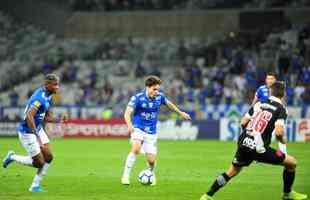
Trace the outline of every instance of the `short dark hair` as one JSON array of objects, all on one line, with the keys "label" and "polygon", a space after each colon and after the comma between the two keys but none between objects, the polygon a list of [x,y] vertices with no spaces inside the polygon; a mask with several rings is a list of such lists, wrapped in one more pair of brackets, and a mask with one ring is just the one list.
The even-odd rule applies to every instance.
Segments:
[{"label": "short dark hair", "polygon": [[53,81],[59,81],[59,77],[55,74],[47,74],[45,77],[45,83],[49,83]]},{"label": "short dark hair", "polygon": [[285,93],[285,83],[282,81],[276,81],[276,82],[272,84],[270,88],[271,90],[271,95],[276,97],[280,98],[284,97]]},{"label": "short dark hair", "polygon": [[155,85],[159,85],[163,82],[162,81],[159,77],[152,75],[148,76],[145,78],[145,85],[146,87],[150,87]]},{"label": "short dark hair", "polygon": [[266,76],[272,76],[276,78],[277,80],[277,74],[275,72],[271,71],[270,71],[266,73]]}]

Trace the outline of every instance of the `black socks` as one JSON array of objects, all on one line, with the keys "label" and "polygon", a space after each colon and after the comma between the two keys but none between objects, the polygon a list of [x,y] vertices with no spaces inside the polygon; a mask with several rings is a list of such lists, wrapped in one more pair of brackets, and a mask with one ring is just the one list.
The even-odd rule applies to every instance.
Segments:
[{"label": "black socks", "polygon": [[216,179],[207,193],[207,195],[212,196],[222,187],[230,180],[230,178],[226,173],[222,173],[224,174],[219,175]]},{"label": "black socks", "polygon": [[284,169],[283,174],[283,179],[284,185],[283,192],[286,193],[292,192],[291,191],[292,185],[293,185],[295,177],[295,171],[289,171],[286,169]]}]

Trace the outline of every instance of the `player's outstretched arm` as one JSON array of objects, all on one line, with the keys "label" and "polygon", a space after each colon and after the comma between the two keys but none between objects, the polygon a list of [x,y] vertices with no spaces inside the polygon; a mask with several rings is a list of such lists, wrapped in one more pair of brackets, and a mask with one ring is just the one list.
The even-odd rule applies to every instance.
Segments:
[{"label": "player's outstretched arm", "polygon": [[187,120],[191,120],[191,119],[190,115],[185,112],[181,111],[177,106],[170,101],[168,100],[166,100],[166,104],[169,109],[172,110],[180,115],[183,119]]},{"label": "player's outstretched arm", "polygon": [[127,106],[124,114],[124,118],[128,128],[129,133],[131,134],[134,130],[134,128],[132,122],[132,115],[134,111],[134,108],[130,106]]},{"label": "player's outstretched arm", "polygon": [[46,112],[45,119],[44,118],[45,122],[54,123],[62,123],[67,122],[68,118],[67,115],[63,114],[62,114],[60,118],[55,117],[53,113],[49,110]]}]

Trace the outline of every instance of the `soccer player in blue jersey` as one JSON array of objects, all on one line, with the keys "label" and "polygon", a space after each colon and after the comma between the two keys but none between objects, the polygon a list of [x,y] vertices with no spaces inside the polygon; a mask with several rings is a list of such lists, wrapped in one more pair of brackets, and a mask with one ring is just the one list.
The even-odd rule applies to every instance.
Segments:
[{"label": "soccer player in blue jersey", "polygon": [[[150,169],[154,174],[157,150],[157,139],[156,126],[161,105],[166,105],[170,109],[174,111],[180,115],[183,119],[187,120],[191,120],[191,117],[187,113],[180,110],[177,106],[167,99],[163,93],[159,92],[161,83],[162,83],[161,79],[155,76],[148,76],[145,80],[145,89],[133,96],[131,98],[125,111],[124,117],[127,124],[131,139],[131,143],[132,145],[131,150],[127,157],[124,168],[123,175],[121,179],[121,183],[125,185],[130,185],[130,172],[134,165],[137,156],[141,151],[145,152],[147,161]],[[156,184],[155,174],[154,179],[152,185]]]},{"label": "soccer player in blue jersey", "polygon": [[265,82],[266,84],[259,87],[256,91],[255,96],[253,100],[252,105],[253,105],[258,102],[262,102],[263,103],[268,101],[270,94],[269,89],[273,83],[277,80],[276,78],[276,74],[272,72],[268,72],[266,76]]},{"label": "soccer player in blue jersey", "polygon": [[59,88],[59,77],[54,74],[48,74],[45,78],[45,84],[34,92],[27,102],[24,118],[19,125],[18,129],[18,133],[19,139],[22,145],[26,149],[28,156],[17,155],[13,151],[9,151],[7,155],[3,160],[3,167],[6,168],[14,161],[19,164],[33,167],[38,169],[37,172],[29,189],[30,192],[42,192],[44,191],[40,185],[42,178],[46,174],[50,164],[53,160],[53,156],[50,149],[49,143],[49,139],[47,135],[44,130],[43,126],[44,122],[49,122],[54,123],[59,122],[63,122],[67,119],[64,115],[61,119],[56,119],[53,115],[50,110],[50,106],[52,105],[52,96]]}]

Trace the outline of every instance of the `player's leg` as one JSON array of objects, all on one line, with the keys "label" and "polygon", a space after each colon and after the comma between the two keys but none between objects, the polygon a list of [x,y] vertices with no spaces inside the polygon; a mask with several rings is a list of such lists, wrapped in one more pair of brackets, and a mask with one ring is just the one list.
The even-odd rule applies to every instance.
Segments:
[{"label": "player's leg", "polygon": [[224,173],[220,174],[213,183],[208,192],[201,197],[201,200],[212,200],[212,196],[220,189],[226,185],[229,180],[235,176],[241,171],[242,167],[240,166],[236,166],[232,164],[231,165],[228,170]]},{"label": "player's leg", "polygon": [[243,166],[248,166],[252,163],[253,159],[253,155],[247,151],[243,148],[238,147],[237,151],[233,160],[232,163],[227,171],[218,176],[209,189],[200,199],[201,200],[213,200],[212,196],[220,189],[225,186],[228,181],[235,176],[241,171]]},{"label": "player's leg", "polygon": [[287,155],[286,155],[284,160],[283,163],[284,167],[283,176],[283,199],[307,199],[307,195],[299,193],[296,192],[292,190],[292,188],[295,178],[295,172],[297,165],[297,161],[293,156]]},{"label": "player's leg", "polygon": [[135,163],[137,155],[139,154],[142,142],[141,140],[134,139],[131,141],[132,145],[131,150],[127,156],[125,163],[124,169],[123,171],[123,175],[121,180],[122,184],[127,185],[131,184],[130,183],[130,179],[129,181],[131,171]]},{"label": "player's leg", "polygon": [[150,171],[155,172],[156,157],[156,154],[154,154],[146,153],[146,157],[149,168]]},{"label": "player's leg", "polygon": [[137,155],[141,152],[140,151],[142,144],[143,138],[143,134],[141,130],[139,129],[135,129],[135,130],[131,135],[131,150],[127,156],[125,163],[125,164],[121,181],[121,183],[125,185],[129,185],[130,183],[129,179],[131,171],[135,163]]},{"label": "player's leg", "polygon": [[153,183],[152,181],[151,186],[155,186],[157,183],[155,172],[156,160],[156,155],[153,151],[153,153],[146,153],[147,162],[149,167],[149,169],[153,174]]},{"label": "player's leg", "polygon": [[36,135],[32,134],[23,134],[19,133],[19,138],[22,145],[26,150],[28,154],[28,156],[18,155],[16,154],[12,151],[10,151],[3,161],[3,167],[7,169],[8,165],[14,161],[19,164],[20,164],[37,168],[41,168],[44,164],[44,158],[42,154],[40,152],[40,147],[37,141]]},{"label": "player's leg", "polygon": [[291,189],[294,182],[295,176],[295,172],[297,164],[297,162],[295,158],[289,155],[286,155],[279,150],[275,150],[275,149],[268,147],[270,148],[267,148],[265,153],[261,154],[257,154],[257,158],[256,159],[257,161],[269,164],[278,165],[284,165],[283,178],[284,185],[283,190],[283,199],[305,199],[308,197],[307,196],[296,192]]},{"label": "player's leg", "polygon": [[157,182],[156,179],[155,170],[156,164],[157,146],[157,135],[155,135],[144,133],[145,137],[144,144],[143,142],[142,148],[146,154],[146,158],[149,169],[153,174],[153,182],[150,184],[153,186],[155,186]]},{"label": "player's leg", "polygon": [[29,191],[40,192],[38,191],[43,191],[40,185],[43,178],[46,174],[51,162],[52,162],[53,158],[49,144],[49,140],[44,130],[42,129],[41,129],[38,134],[38,140],[40,141],[41,145],[40,150],[41,148],[41,153],[43,156],[44,161],[44,165],[40,168],[38,169],[37,173],[33,179],[33,181],[29,189]]}]

